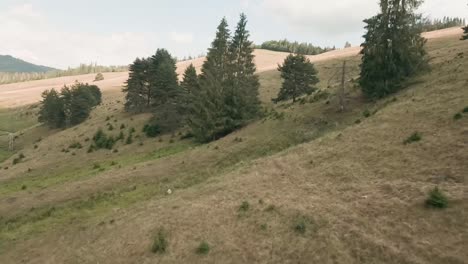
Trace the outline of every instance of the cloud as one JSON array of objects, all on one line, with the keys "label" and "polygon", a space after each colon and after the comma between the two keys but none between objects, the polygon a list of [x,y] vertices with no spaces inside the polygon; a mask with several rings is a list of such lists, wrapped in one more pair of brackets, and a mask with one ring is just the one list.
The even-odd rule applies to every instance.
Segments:
[{"label": "cloud", "polygon": [[171,38],[175,43],[180,44],[189,44],[193,42],[193,35],[190,33],[189,33],[171,32]]},{"label": "cloud", "polygon": [[0,41],[0,53],[11,55],[30,62],[64,69],[70,66],[76,66],[82,63],[96,62],[105,65],[125,65],[130,63],[138,56],[147,56],[153,53],[158,42],[153,33],[118,32],[101,34],[95,33],[65,31],[57,28],[46,20],[46,16],[35,10],[33,6],[29,4],[14,6],[4,12],[0,12],[0,35],[4,41]]},{"label": "cloud", "polygon": [[371,16],[377,12],[378,6],[376,0],[363,0],[359,1],[351,0],[338,0],[325,2],[322,0],[263,0],[262,5],[265,10],[273,15],[278,19],[288,24],[291,29],[300,31],[305,30],[323,35],[334,35],[343,33],[361,31],[363,24],[363,19]]}]

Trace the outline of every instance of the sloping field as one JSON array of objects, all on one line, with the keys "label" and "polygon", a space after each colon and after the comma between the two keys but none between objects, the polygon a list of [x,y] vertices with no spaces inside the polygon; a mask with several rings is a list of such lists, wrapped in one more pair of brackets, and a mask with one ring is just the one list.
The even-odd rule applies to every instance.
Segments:
[{"label": "sloping field", "polygon": [[[69,85],[76,81],[92,83],[96,74],[83,75],[57,78],[19,83],[12,84],[0,85],[0,107],[17,107],[37,102],[41,99],[40,95],[45,90],[53,88],[60,88],[65,84]],[[278,64],[283,62],[288,53],[268,51],[269,50],[255,50],[255,60],[258,72],[262,72],[276,69]],[[116,89],[120,89],[128,77],[128,73],[123,72],[119,73],[104,73],[105,80],[100,82],[95,83],[103,90]],[[309,57],[312,62],[316,62],[355,55],[360,51],[360,47],[354,47],[345,49],[337,50]],[[451,28],[425,33],[424,36],[429,39],[447,36],[459,35],[462,32],[460,28]],[[178,72],[181,77],[187,66],[191,63],[199,70],[205,59],[199,58],[192,61],[186,61],[178,63]]]},{"label": "sloping field", "polygon": [[[339,113],[335,86],[327,82],[341,63],[340,59],[319,60],[316,64],[321,78],[320,88],[331,94],[324,98],[306,97],[302,103],[271,105],[271,100],[280,86],[279,73],[274,70],[260,73],[261,97],[268,110],[264,118],[218,141],[203,145],[199,145],[178,135],[167,135],[154,139],[145,138],[140,132],[149,115],[130,116],[122,111],[122,95],[117,88],[104,91],[104,103],[94,110],[90,119],[74,128],[51,132],[21,151],[25,157],[23,161],[13,166],[11,158],[1,164],[0,183],[0,263],[357,263],[467,263],[468,225],[467,179],[468,171],[468,113],[461,113],[468,105],[468,44],[458,40],[459,35],[446,35],[428,41],[431,70],[411,81],[405,89],[389,98],[375,102],[365,102],[357,88],[347,87],[345,113]],[[130,128],[136,128],[135,142],[130,145],[118,143],[116,152],[102,150],[87,154],[88,140],[100,126],[106,128],[109,122],[114,128],[105,132],[116,136],[122,123],[126,136]],[[442,210],[426,208],[424,204],[428,194],[437,185],[448,197],[449,207]],[[167,243],[166,254],[157,254],[150,252],[154,239],[162,229]],[[207,255],[197,254],[196,248],[205,240],[210,249]],[[410,144],[402,144],[414,132],[421,134],[421,140]],[[358,66],[359,56],[346,57],[352,69]],[[68,147],[78,141],[84,148],[75,149]],[[33,137],[37,131],[31,130],[23,136]],[[456,113],[462,114],[460,119],[453,119]]]}]

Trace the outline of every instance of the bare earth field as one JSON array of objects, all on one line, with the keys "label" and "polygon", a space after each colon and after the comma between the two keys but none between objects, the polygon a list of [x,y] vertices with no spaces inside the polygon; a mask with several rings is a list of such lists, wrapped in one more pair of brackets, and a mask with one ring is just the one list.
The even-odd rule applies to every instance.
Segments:
[{"label": "bare earth field", "polygon": [[[258,50],[264,64],[257,61],[260,74],[260,98],[266,110],[264,117],[217,141],[201,145],[182,137],[184,132],[147,139],[141,131],[150,114],[130,115],[123,111],[120,74],[108,77],[102,104],[93,110],[90,118],[78,126],[63,130],[50,130],[41,126],[32,128],[19,135],[17,152],[0,164],[0,263],[81,263],[332,263],[459,264],[468,263],[468,180],[468,113],[461,113],[468,104],[468,44],[459,40],[460,31],[453,29],[427,33],[431,37],[427,45],[430,69],[411,80],[403,90],[387,98],[373,102],[365,101],[354,82],[360,59],[357,48],[313,56],[321,82],[317,85],[325,95],[304,97],[297,103],[272,104],[271,100],[279,91],[281,80],[275,64],[287,55]],[[134,144],[117,143],[115,151],[101,150],[88,153],[91,138],[99,127],[115,138],[121,130],[126,137],[135,127]],[[27,113],[35,110],[28,108],[12,119],[8,111],[0,112],[0,130],[13,131],[34,125],[34,117]],[[348,62],[350,73],[346,90],[346,111],[340,113],[337,98],[338,83],[333,78],[344,57]],[[448,209],[434,209],[424,206],[428,194],[437,185],[448,198]],[[165,254],[151,253],[151,247],[160,230],[168,242]],[[403,141],[416,131],[422,136],[420,141],[405,145]],[[205,256],[195,251],[202,241],[208,242],[210,250]],[[16,165],[11,161],[22,152],[24,159]],[[80,143],[83,148],[70,148],[73,143]],[[459,112],[462,118],[453,118]]]},{"label": "bare earth field", "polygon": [[[45,90],[53,88],[60,88],[64,85],[68,85],[74,83],[75,81],[92,83],[96,74],[83,75],[57,78],[4,85],[0,85],[0,108],[8,108],[21,106],[37,102],[41,99],[40,95]],[[265,50],[255,50],[255,60],[258,72],[262,72],[276,69],[278,64],[283,62],[288,53],[276,52]],[[121,89],[128,77],[128,73],[104,73],[105,81],[95,82],[102,90],[117,89]],[[350,48],[337,50],[309,57],[312,62],[334,59],[356,55],[360,51],[360,47],[354,47]],[[430,32],[422,34],[429,39],[457,35],[461,34],[462,30],[457,27]],[[178,63],[178,74],[181,77],[186,67],[191,63],[199,70],[205,59],[199,58],[192,61],[186,61]]]}]

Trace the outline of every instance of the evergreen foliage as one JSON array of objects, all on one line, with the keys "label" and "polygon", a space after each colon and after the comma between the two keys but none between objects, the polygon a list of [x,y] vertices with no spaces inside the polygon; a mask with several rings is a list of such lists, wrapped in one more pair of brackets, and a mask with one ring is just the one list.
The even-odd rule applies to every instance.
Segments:
[{"label": "evergreen foliage", "polygon": [[427,65],[425,57],[426,53],[424,47],[426,40],[421,37],[421,27],[418,26],[417,21],[421,18],[413,12],[422,2],[421,0],[381,0],[380,6],[381,10],[379,14],[371,18],[365,20],[367,33],[364,36],[365,41],[362,45],[363,48],[361,52],[363,54],[361,68],[360,84],[365,95],[370,98],[379,98],[384,97],[399,90],[404,80],[414,75]]},{"label": "evergreen foliage", "polygon": [[92,108],[100,104],[102,99],[101,91],[97,86],[93,85],[78,83],[76,83],[70,87],[64,86],[59,94],[55,89],[53,89],[43,92],[38,121],[45,123],[52,128],[62,128],[76,125],[84,121],[88,118]]},{"label": "evergreen foliage", "polygon": [[156,125],[146,124],[143,129],[143,132],[149,137],[154,137],[158,136],[161,132],[161,128],[156,124],[154,124]]},{"label": "evergreen foliage", "polygon": [[149,69],[149,63],[148,59],[141,59],[137,58],[134,63],[129,66],[129,78],[123,91],[126,95],[125,96],[125,110],[129,112],[142,112],[150,106],[151,100],[151,95],[149,87],[148,73]]},{"label": "evergreen foliage", "polygon": [[305,94],[310,94],[317,89],[315,86],[319,81],[317,75],[317,71],[314,66],[310,61],[310,60],[303,55],[297,54],[299,55],[290,54],[285,60],[283,64],[278,67],[278,69],[281,73],[281,77],[283,78],[283,83],[278,95],[277,98],[273,99],[274,102],[282,101],[292,99],[295,103],[297,98]]},{"label": "evergreen foliage", "polygon": [[226,19],[223,18],[217,29],[216,37],[212,43],[207,55],[206,60],[202,67],[202,73],[199,80],[199,89],[190,93],[190,115],[188,119],[188,124],[197,140],[204,142],[214,140],[224,136],[243,125],[257,115],[260,103],[258,97],[259,82],[258,77],[255,73],[256,69],[253,60],[253,44],[249,39],[250,35],[246,28],[247,20],[246,15],[242,14],[233,37],[231,37]]},{"label": "evergreen foliage", "polygon": [[429,194],[429,196],[426,201],[426,206],[436,208],[446,208],[448,205],[448,200],[446,196],[440,191],[438,187],[435,187]]},{"label": "evergreen foliage", "polygon": [[256,46],[256,48],[282,52],[294,53],[298,54],[309,55],[315,55],[323,53],[335,49],[328,47],[324,48],[316,46],[310,43],[300,43],[296,41],[295,42],[291,42],[286,39],[277,41],[273,40],[264,42],[260,45]]},{"label": "evergreen foliage", "polygon": [[462,40],[468,40],[468,25],[462,28],[464,30],[464,34],[461,39]]},{"label": "evergreen foliage", "polygon": [[104,133],[102,129],[99,128],[98,130],[93,137],[94,145],[91,147],[94,149],[112,149],[116,141],[112,136],[108,136]]}]

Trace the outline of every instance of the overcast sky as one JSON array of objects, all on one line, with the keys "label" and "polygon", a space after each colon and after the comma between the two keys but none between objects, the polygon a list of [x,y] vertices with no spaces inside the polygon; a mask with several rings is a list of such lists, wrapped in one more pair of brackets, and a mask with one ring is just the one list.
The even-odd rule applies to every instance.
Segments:
[{"label": "overcast sky", "polygon": [[[266,40],[287,38],[293,40],[308,42],[323,46],[343,46],[346,40],[357,46],[360,42],[363,31],[362,20],[375,14],[378,8],[377,0],[208,0],[201,1],[185,0],[99,0],[66,1],[62,0],[0,0],[0,55],[8,54],[38,64],[61,68],[78,65],[79,63],[96,62],[103,65],[125,65],[133,61],[135,57],[150,56],[159,48],[166,48],[175,56],[182,57],[190,55],[195,56],[206,51],[213,38],[217,25],[222,17],[226,16],[233,29],[241,12],[245,12],[249,20],[248,27],[255,42],[260,43]],[[424,15],[439,18],[446,16],[455,16],[468,18],[468,0],[428,0],[420,10]]]}]

